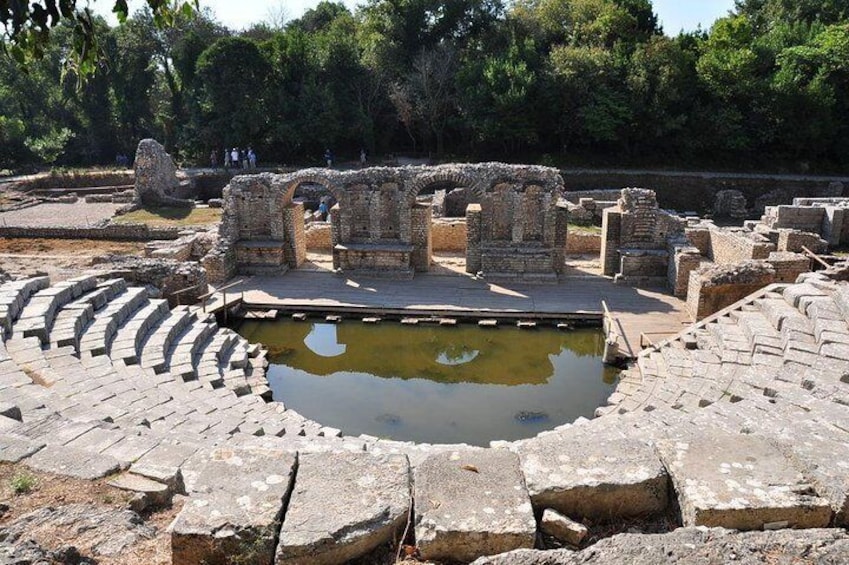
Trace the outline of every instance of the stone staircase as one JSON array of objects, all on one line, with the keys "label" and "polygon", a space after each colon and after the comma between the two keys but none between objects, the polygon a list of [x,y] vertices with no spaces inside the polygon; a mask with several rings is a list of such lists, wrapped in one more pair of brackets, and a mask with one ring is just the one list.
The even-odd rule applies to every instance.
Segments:
[{"label": "stone staircase", "polygon": [[0,284],[0,462],[23,462],[35,469],[87,479],[107,476],[133,490],[140,508],[177,492],[190,496],[172,527],[173,563],[197,563],[250,554],[263,563],[340,563],[400,537],[409,515],[417,549],[425,560],[467,560],[534,545],[538,517],[546,507],[594,524],[673,514],[681,525],[755,530],[780,528],[845,528],[849,521],[849,283],[810,273],[796,284],[771,286],[642,353],[594,420],[580,420],[516,443],[494,442],[490,448],[396,442],[367,436],[346,437],[268,399],[265,352],[194,308],[173,308],[122,281],[81,277],[52,286],[43,278]]}]

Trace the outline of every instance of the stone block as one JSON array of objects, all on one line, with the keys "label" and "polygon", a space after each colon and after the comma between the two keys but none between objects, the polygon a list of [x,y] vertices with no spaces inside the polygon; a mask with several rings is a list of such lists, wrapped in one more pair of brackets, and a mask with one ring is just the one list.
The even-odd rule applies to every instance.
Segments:
[{"label": "stone block", "polygon": [[172,564],[177,565],[196,565],[202,563],[232,563],[240,559],[247,563],[273,563],[275,547],[275,541],[287,500],[290,494],[295,471],[295,458],[293,454],[269,450],[246,450],[221,448],[210,452],[208,461],[199,477],[194,491],[171,526]]},{"label": "stone block", "polygon": [[416,505],[415,528],[417,544],[424,560],[440,560],[470,561],[482,556],[491,555],[524,547],[529,549],[534,544],[536,525],[516,454],[501,450],[470,450],[432,454],[415,469],[415,495]]},{"label": "stone block", "polygon": [[716,527],[743,530],[761,530],[766,524],[784,523],[793,528],[812,528],[825,527],[830,523],[832,511],[827,500],[817,496],[808,478],[804,477],[795,464],[769,443],[755,436],[734,434],[712,430],[692,431],[678,438],[657,442],[658,451],[669,473],[677,493],[684,525]]},{"label": "stone block", "polygon": [[275,559],[275,565],[316,565],[341,563],[359,557],[380,545],[399,538],[408,518],[410,510],[410,467],[405,455],[376,456],[365,453],[312,453],[300,456],[297,476],[279,538]]},{"label": "stone block", "polygon": [[545,533],[574,546],[579,546],[588,534],[588,530],[586,526],[574,521],[554,510],[550,509],[546,509],[543,513],[540,523],[540,529]]},{"label": "stone block", "polygon": [[48,445],[30,457],[27,461],[27,465],[35,470],[87,480],[97,479],[113,473],[119,470],[120,465],[117,460],[107,455],[99,454],[65,446],[53,445]]},{"label": "stone block", "polygon": [[654,449],[648,444],[636,439],[625,438],[615,432],[599,431],[570,428],[561,433],[547,434],[522,442],[517,449],[531,498],[536,509],[552,508],[574,519],[588,518],[604,521],[660,513],[666,509],[668,502],[668,476]]}]

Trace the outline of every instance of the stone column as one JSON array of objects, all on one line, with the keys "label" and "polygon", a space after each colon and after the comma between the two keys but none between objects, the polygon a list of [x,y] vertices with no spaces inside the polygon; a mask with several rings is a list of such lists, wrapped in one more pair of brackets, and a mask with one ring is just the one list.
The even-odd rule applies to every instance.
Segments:
[{"label": "stone column", "polygon": [[480,243],[481,243],[482,227],[481,204],[468,204],[466,211],[467,234],[466,257],[466,272],[473,273],[480,272],[482,265]]},{"label": "stone column", "polygon": [[619,272],[619,267],[620,263],[618,250],[621,243],[621,223],[622,213],[618,207],[605,209],[603,213],[601,251],[600,255],[603,269],[604,276],[613,276]]},{"label": "stone column", "polygon": [[297,268],[306,260],[306,244],[304,218],[304,208],[302,203],[297,203],[283,208],[283,222],[286,233],[284,241],[284,246],[285,260],[290,268]]},{"label": "stone column", "polygon": [[341,268],[341,263],[336,246],[342,243],[341,213],[339,204],[337,203],[329,210],[329,216],[331,227],[331,248],[333,264],[333,268],[337,269]]},{"label": "stone column", "polygon": [[431,207],[426,205],[417,205],[412,208],[411,214],[412,224],[411,230],[413,250],[411,260],[413,269],[417,272],[427,272],[432,259],[432,246],[431,233],[432,211]]}]

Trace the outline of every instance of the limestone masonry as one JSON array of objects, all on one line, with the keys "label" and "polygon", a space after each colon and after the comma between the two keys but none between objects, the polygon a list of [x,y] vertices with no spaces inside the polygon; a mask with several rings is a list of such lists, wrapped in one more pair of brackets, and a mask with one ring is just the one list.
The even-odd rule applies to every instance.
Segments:
[{"label": "limestone masonry", "polygon": [[[364,554],[398,533],[414,501],[414,534],[423,556],[467,560],[533,545],[537,519],[549,508],[574,521],[612,521],[677,512],[682,525],[741,529],[846,527],[849,514],[847,378],[849,367],[849,264],[822,272],[803,274],[796,283],[772,284],[640,354],[596,419],[561,426],[534,438],[482,448],[413,444],[366,437],[347,437],[266,399],[265,354],[193,307],[168,308],[167,303],[120,279],[83,276],[53,285],[44,277],[0,284],[0,399],[0,462],[23,462],[35,469],[86,479],[121,473],[113,479],[138,493],[140,507],[182,492],[189,497],[172,531],[174,564],[198,563],[236,554],[248,547],[268,563],[335,563]],[[241,480],[228,480],[234,468]]]}]

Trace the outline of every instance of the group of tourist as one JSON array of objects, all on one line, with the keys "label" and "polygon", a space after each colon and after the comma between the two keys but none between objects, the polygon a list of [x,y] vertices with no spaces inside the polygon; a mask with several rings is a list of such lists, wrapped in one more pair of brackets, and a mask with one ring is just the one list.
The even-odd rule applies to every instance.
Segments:
[{"label": "group of tourist", "polygon": [[[325,151],[323,158],[326,163],[327,168],[332,168],[334,161],[334,156],[332,151],[328,147]],[[365,167],[367,162],[367,156],[365,148],[361,148],[359,156],[360,167]]]},{"label": "group of tourist", "polygon": [[[257,156],[253,149],[249,146],[246,150],[235,147],[231,149],[225,148],[223,152],[224,156],[223,165],[225,169],[234,168],[251,169],[255,169],[257,165]],[[212,168],[218,168],[218,154],[216,150],[213,150],[210,155],[210,164]]]}]

